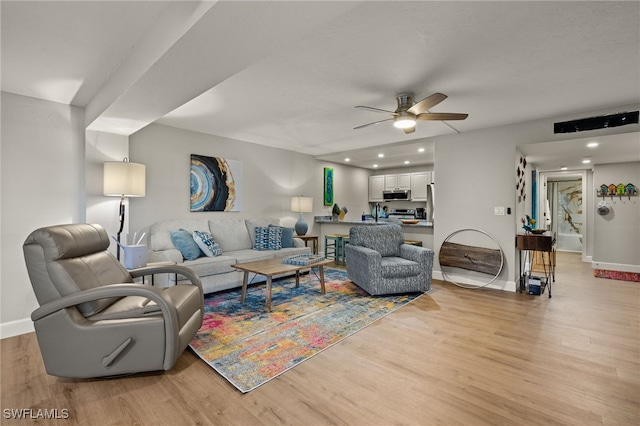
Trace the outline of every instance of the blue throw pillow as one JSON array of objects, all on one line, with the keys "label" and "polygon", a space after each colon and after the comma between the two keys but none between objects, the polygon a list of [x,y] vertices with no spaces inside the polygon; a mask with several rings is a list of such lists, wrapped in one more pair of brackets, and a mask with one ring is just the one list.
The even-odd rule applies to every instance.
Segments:
[{"label": "blue throw pillow", "polygon": [[209,257],[215,257],[221,255],[222,251],[219,245],[215,241],[211,234],[206,232],[198,231],[197,230],[193,232],[193,239],[197,245],[204,254]]},{"label": "blue throw pillow", "polygon": [[195,242],[190,232],[183,229],[176,231],[171,231],[170,236],[172,242],[177,249],[181,252],[184,259],[187,260],[194,260],[202,256],[203,254],[199,247]]},{"label": "blue throw pillow", "polygon": [[274,225],[268,225],[271,227],[275,227],[280,228],[282,234],[281,243],[281,248],[294,248],[295,246],[293,238],[295,232],[294,228],[290,228],[282,227]]}]

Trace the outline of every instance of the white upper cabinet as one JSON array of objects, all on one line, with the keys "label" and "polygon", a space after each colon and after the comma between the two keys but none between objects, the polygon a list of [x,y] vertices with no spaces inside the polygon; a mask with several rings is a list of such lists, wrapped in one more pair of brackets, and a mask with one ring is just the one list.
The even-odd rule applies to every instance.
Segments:
[{"label": "white upper cabinet", "polygon": [[411,201],[427,201],[427,185],[431,183],[431,172],[416,172],[411,174]]},{"label": "white upper cabinet", "polygon": [[411,190],[411,173],[401,173],[403,174],[385,175],[384,178],[384,190]]},{"label": "white upper cabinet", "polygon": [[380,175],[376,176],[369,176],[369,202],[380,202],[384,201],[383,196],[383,191],[385,187],[385,175]]}]

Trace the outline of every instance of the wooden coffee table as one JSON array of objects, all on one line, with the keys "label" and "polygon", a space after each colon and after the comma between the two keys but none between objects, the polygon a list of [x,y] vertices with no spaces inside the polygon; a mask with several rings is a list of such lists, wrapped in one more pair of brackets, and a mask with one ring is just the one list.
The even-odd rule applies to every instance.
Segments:
[{"label": "wooden coffee table", "polygon": [[325,294],[324,270],[323,266],[334,263],[332,259],[326,259],[307,265],[295,265],[283,263],[281,259],[269,259],[269,260],[250,262],[231,265],[236,269],[244,271],[244,275],[242,288],[241,303],[245,302],[249,273],[259,274],[266,277],[267,290],[266,295],[266,308],[267,312],[271,312],[272,280],[273,276],[291,272],[295,272],[296,276],[296,287],[299,287],[299,274],[300,270],[314,268],[318,268],[321,291],[322,294]]}]

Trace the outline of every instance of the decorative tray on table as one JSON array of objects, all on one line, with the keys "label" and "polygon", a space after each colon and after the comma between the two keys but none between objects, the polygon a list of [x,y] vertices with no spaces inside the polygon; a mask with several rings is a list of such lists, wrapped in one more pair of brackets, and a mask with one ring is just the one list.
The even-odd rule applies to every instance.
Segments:
[{"label": "decorative tray on table", "polygon": [[283,263],[295,265],[300,265],[304,266],[319,262],[319,261],[326,260],[324,256],[312,254],[302,254],[284,258],[282,261]]}]

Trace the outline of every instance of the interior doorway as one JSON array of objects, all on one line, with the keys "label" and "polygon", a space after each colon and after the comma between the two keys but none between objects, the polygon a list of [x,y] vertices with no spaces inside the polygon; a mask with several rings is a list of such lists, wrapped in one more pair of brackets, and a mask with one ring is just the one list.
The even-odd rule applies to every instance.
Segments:
[{"label": "interior doorway", "polygon": [[549,203],[549,213],[551,220],[550,229],[556,237],[556,246],[558,251],[583,252],[583,227],[584,223],[583,206],[583,196],[582,179],[567,179],[557,180],[550,178],[547,182],[547,199]]}]

